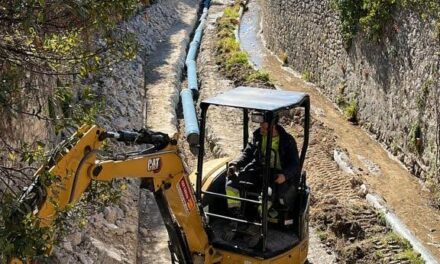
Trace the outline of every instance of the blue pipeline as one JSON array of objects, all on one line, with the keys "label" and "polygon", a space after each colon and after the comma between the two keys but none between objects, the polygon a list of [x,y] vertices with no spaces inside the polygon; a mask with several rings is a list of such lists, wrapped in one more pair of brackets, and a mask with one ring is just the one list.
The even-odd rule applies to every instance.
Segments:
[{"label": "blue pipeline", "polygon": [[196,58],[199,45],[199,42],[197,42],[193,41],[192,43],[191,41],[190,47],[188,51],[188,55],[186,60],[186,64],[187,64],[192,61],[196,62],[195,61],[195,57]]},{"label": "blue pipeline", "polygon": [[182,101],[182,105],[184,117],[185,127],[185,135],[189,144],[194,145],[198,144],[199,136],[199,129],[198,124],[197,117],[194,105],[192,91],[189,89],[183,89],[180,94]]},{"label": "blue pipeline", "polygon": [[188,55],[186,61],[187,71],[188,85],[188,89],[192,90],[193,92],[194,98],[197,98],[198,92],[197,66],[196,61],[197,54],[200,44],[202,38],[203,28],[204,23],[202,21],[195,32],[193,40],[190,45],[190,47],[188,51]]},{"label": "blue pipeline", "polygon": [[194,98],[197,98],[198,94],[198,89],[197,68],[196,59],[198,50],[200,45],[203,33],[203,30],[206,19],[208,12],[208,8],[211,1],[204,1],[204,5],[203,12],[200,18],[200,22],[195,32],[192,42],[191,42],[186,61],[187,71],[188,85],[188,89],[192,90]]},{"label": "blue pipeline", "polygon": [[188,89],[190,89],[193,93],[198,92],[198,86],[197,73],[197,69],[196,62],[194,61],[187,61],[186,66],[187,64],[188,78]]},{"label": "blue pipeline", "polygon": [[188,143],[192,146],[197,145],[199,140],[199,130],[197,116],[195,109],[194,100],[198,99],[198,90],[197,67],[196,60],[197,54],[202,38],[204,25],[207,17],[210,0],[204,0],[204,5],[203,12],[200,18],[198,27],[195,31],[194,36],[189,48],[187,57],[185,62],[187,69],[188,89],[183,89],[180,94],[181,98],[184,118],[185,126],[185,133]]}]

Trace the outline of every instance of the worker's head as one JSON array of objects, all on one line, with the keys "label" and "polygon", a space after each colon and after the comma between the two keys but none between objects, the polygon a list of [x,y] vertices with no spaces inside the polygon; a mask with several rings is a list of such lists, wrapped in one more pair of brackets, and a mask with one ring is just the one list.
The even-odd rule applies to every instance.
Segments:
[{"label": "worker's head", "polygon": [[[266,116],[265,117],[264,113],[258,112],[253,112],[252,115],[252,121],[260,124],[260,131],[262,135],[267,135],[267,134],[269,127],[269,123]],[[278,134],[277,132],[276,125],[278,122],[278,117],[275,117],[274,120],[274,124],[272,132],[273,133],[271,134],[276,136]]]},{"label": "worker's head", "polygon": [[[265,121],[260,123],[260,131],[262,135],[267,135],[269,127],[269,123]],[[273,127],[272,130],[272,136],[276,136],[278,135],[277,128],[277,122],[275,122]]]}]

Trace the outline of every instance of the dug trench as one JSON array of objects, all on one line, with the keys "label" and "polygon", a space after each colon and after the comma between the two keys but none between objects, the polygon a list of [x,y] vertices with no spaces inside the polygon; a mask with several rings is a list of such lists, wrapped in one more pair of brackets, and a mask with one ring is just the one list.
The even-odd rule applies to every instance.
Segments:
[{"label": "dug trench", "polygon": [[[330,128],[315,115],[312,125],[312,138],[306,162],[309,182],[314,193],[311,215],[312,227],[309,260],[313,263],[417,263],[418,259],[414,257],[407,244],[389,231],[380,215],[367,204],[359,191],[362,180],[361,175],[350,175],[340,170],[333,159],[333,150],[339,147],[335,131]],[[178,2],[176,15],[169,18],[171,26],[159,34],[164,38],[145,59],[142,67],[144,78],[143,92],[135,95],[143,97],[144,105],[137,108],[137,123],[123,122],[121,118],[107,120],[110,126],[127,129],[140,124],[146,124],[148,128],[170,134],[180,132],[180,149],[188,171],[195,169],[196,159],[191,153],[184,137],[184,127],[181,111],[178,105],[179,90],[186,86],[182,71],[190,34],[195,26],[198,1],[187,0]],[[135,202],[124,202],[122,215],[133,216],[127,226],[128,234],[116,232],[120,230],[119,223],[109,224],[106,215],[102,213],[89,218],[93,225],[81,233],[78,245],[73,245],[74,254],[68,244],[60,252],[60,262],[66,263],[66,256],[71,263],[171,263],[168,248],[168,237],[153,197],[145,191],[139,190],[135,181],[129,187],[130,194],[127,200],[133,199]],[[233,88],[235,80],[228,79],[222,74],[216,59],[217,23],[229,1],[213,1],[210,11],[198,59],[201,92],[199,100]],[[206,159],[227,156],[236,156],[241,147],[241,115],[231,110],[218,109],[212,108],[208,117],[207,139],[208,143]],[[300,135],[300,129],[294,121],[302,117],[297,116],[284,121],[284,125],[295,135]],[[174,1],[169,0],[164,2],[172,6]],[[127,237],[116,244],[120,236]],[[92,249],[93,256],[85,256]],[[170,21],[180,21],[175,24]],[[93,238],[97,237],[102,243]],[[101,232],[102,228],[108,232]],[[142,110],[144,115],[140,118]]]},{"label": "dug trench", "polygon": [[[313,191],[311,217],[312,230],[309,257],[311,263],[422,263],[419,257],[413,252],[408,243],[395,234],[387,227],[382,215],[373,209],[364,199],[365,191],[361,188],[366,173],[351,174],[341,170],[334,160],[334,150],[345,147],[335,130],[320,118],[323,114],[318,105],[312,101],[314,114],[311,130],[311,140],[306,162],[309,183]],[[225,78],[216,57],[217,47],[217,21],[223,14],[223,10],[228,6],[228,1],[214,1],[211,6],[197,62],[200,85],[200,100],[233,88],[237,80]],[[207,141],[207,153],[205,159],[237,155],[241,147],[241,115],[233,110],[212,108],[208,114]],[[161,221],[151,196],[146,195],[142,204],[148,204],[142,218],[147,218],[152,225],[141,224],[145,239],[143,240],[145,251],[142,258],[138,258],[138,263],[143,263],[150,257],[155,256],[155,263],[169,263],[169,255],[167,247],[168,236],[161,225]],[[181,110],[176,102],[176,92],[186,86],[186,81],[177,74],[177,83],[172,83],[173,90],[170,95],[171,109],[164,109],[172,113],[171,118],[165,118],[171,129],[168,133],[180,132],[180,147],[187,171],[195,170],[196,157],[192,155],[184,138],[184,124]],[[163,130],[164,117],[170,113],[164,113],[162,103],[155,103],[153,98],[147,108],[147,125],[157,130]],[[300,141],[301,128],[295,123],[301,116],[297,115],[283,121],[284,126]],[[260,52],[264,56],[272,56],[266,52],[255,48],[255,43],[250,42],[254,52]],[[276,78],[292,79],[291,75],[279,75],[270,73]],[[157,123],[153,125],[151,121],[155,114]],[[162,95],[169,96],[163,90],[157,89]],[[274,80],[277,85],[287,83]],[[299,88],[303,87],[308,85],[302,84]],[[276,69],[270,68],[270,72]]]},{"label": "dug trench", "polygon": [[[214,1],[210,8],[197,61],[198,69],[198,77],[200,85],[200,96],[198,103],[203,99],[235,87],[234,80],[225,77],[218,65],[218,58],[214,56],[216,48],[218,19],[223,15],[224,8],[228,6],[226,1]],[[242,134],[241,128],[242,116],[239,111],[232,109],[211,107],[208,113],[206,134],[205,154],[204,159],[208,160],[221,157],[230,156],[236,156],[241,148],[242,143],[240,135]],[[184,164],[187,172],[194,171],[197,165],[196,156],[191,152],[188,144],[185,139],[184,118],[180,103],[176,109],[177,119],[177,126],[179,129],[179,147]],[[313,263],[336,263],[335,257],[331,248],[324,245],[316,234],[316,230],[312,230],[310,242],[310,253],[309,260]],[[187,85],[187,81],[184,75],[180,85],[183,90]],[[262,82],[257,81],[248,85],[263,86]],[[165,244],[169,237],[164,236],[161,243]]]},{"label": "dug trench", "polygon": [[[318,118],[315,113],[311,127],[311,139],[305,167],[308,173],[309,183],[313,191],[311,217],[312,231],[325,246],[312,245],[309,256],[311,263],[423,263],[421,259],[411,248],[407,242],[392,232],[385,222],[382,215],[369,205],[364,198],[366,193],[361,187],[363,183],[364,173],[351,174],[342,170],[334,160],[334,150],[341,149],[340,139],[334,130]],[[200,84],[200,100],[233,88],[240,80],[226,78],[218,60],[213,54],[218,54],[218,44],[217,22],[226,6],[225,2],[217,1],[211,8],[198,59]],[[241,114],[232,110],[213,108],[208,114],[207,140],[211,150],[209,157],[236,156],[241,147]],[[301,145],[301,127],[297,125],[302,116],[298,114],[282,120],[283,124],[297,139]],[[189,167],[193,170],[195,163],[189,161]],[[312,102],[313,108],[319,113],[316,103]],[[255,43],[250,42],[253,47],[255,53]],[[263,52],[264,56],[270,56]],[[274,80],[276,84],[281,82]],[[286,87],[290,89],[296,87]]]}]

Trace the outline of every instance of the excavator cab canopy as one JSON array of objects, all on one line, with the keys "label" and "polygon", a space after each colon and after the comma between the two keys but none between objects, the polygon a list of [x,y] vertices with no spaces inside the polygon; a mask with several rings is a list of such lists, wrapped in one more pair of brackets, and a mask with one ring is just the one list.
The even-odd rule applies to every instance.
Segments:
[{"label": "excavator cab canopy", "polygon": [[[243,121],[243,146],[245,147],[249,138],[248,126],[250,110],[261,112],[264,116],[264,120],[270,124],[276,118],[278,118],[280,113],[294,108],[300,107],[305,109],[304,130],[304,142],[301,153],[300,162],[302,167],[308,145],[310,116],[310,102],[309,95],[304,93],[299,92],[249,87],[240,86],[213,97],[203,100],[200,106],[202,110],[201,119],[202,117],[202,122],[201,126],[204,134],[204,128],[207,110],[210,105],[223,106],[243,109],[244,116]],[[202,134],[199,139],[203,139]]]},{"label": "excavator cab canopy", "polygon": [[246,87],[241,86],[230,90],[211,98],[206,99],[201,102],[201,105],[214,105],[234,107],[236,108],[251,109],[265,111],[277,112],[281,110],[292,109],[290,108],[305,106],[305,103],[309,102],[309,97],[307,94],[298,92],[277,90]]},{"label": "excavator cab canopy", "polygon": [[[225,92],[216,96],[203,100],[200,105],[201,111],[200,133],[199,142],[198,160],[196,186],[196,197],[199,203],[202,204],[202,195],[216,196],[221,198],[222,195],[207,191],[202,191],[203,163],[206,119],[209,106],[214,105],[242,109],[243,113],[243,148],[245,148],[249,139],[249,115],[253,116],[251,121],[258,122],[264,121],[269,123],[267,149],[271,149],[272,127],[276,124],[275,120],[280,116],[281,112],[285,112],[294,108],[304,108],[304,128],[303,143],[300,154],[300,169],[301,173],[308,145],[309,135],[310,111],[310,100],[307,94],[298,92],[248,87],[239,87]],[[269,167],[263,165],[263,177],[262,194],[260,202],[261,212],[262,218],[260,223],[252,223],[244,221],[240,219],[228,218],[218,214],[206,213],[207,216],[219,217],[228,220],[249,224],[253,224],[261,227],[261,238],[258,244],[259,249],[258,252],[244,252],[254,254],[258,257],[267,258],[273,256],[267,249],[268,229],[268,216],[267,218],[268,207],[269,177],[270,171]],[[270,164],[270,152],[268,151],[264,157],[265,161],[264,164]],[[236,199],[242,202],[256,203],[256,202],[242,198]],[[302,240],[306,234],[298,234],[299,240]],[[307,191],[308,196],[308,189],[305,184],[305,174],[303,186]],[[308,208],[308,201],[305,207]],[[222,198],[231,198],[225,196]]]}]

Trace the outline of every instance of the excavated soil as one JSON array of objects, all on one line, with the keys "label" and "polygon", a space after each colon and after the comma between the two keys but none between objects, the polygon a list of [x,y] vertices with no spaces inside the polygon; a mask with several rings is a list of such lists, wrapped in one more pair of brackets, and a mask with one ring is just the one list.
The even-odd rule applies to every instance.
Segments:
[{"label": "excavated soil", "polygon": [[[336,252],[339,263],[411,263],[403,253],[406,248],[400,241],[386,241],[383,237],[392,236],[389,229],[380,215],[368,204],[360,187],[363,183],[361,176],[349,174],[342,171],[333,159],[333,151],[338,148],[334,132],[319,121],[313,120],[311,128],[311,139],[305,166],[308,176],[308,182],[311,187],[313,194],[311,212],[311,225],[317,229],[318,237],[329,247],[333,248]],[[294,133],[300,129],[292,127],[290,132]]]}]

